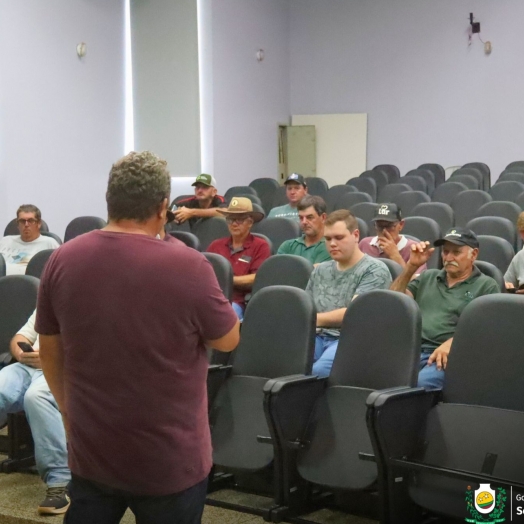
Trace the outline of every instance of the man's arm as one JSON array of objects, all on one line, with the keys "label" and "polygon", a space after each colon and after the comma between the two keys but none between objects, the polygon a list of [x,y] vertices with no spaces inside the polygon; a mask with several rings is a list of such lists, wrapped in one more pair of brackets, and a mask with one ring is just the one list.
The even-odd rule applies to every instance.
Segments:
[{"label": "man's arm", "polygon": [[451,347],[453,338],[450,338],[445,342],[435,349],[428,359],[427,364],[428,366],[435,362],[438,370],[446,369],[448,357]]},{"label": "man's arm", "polygon": [[239,334],[240,330],[240,323],[238,318],[234,326],[227,334],[222,337],[218,339],[205,341],[206,345],[223,352],[230,352],[234,350],[237,346],[240,338]]},{"label": "man's arm", "polygon": [[11,353],[16,360],[21,363],[28,366],[32,367],[36,369],[41,369],[41,365],[39,351],[37,350],[33,352],[25,352],[21,350],[17,343],[20,342],[24,342],[32,345],[32,343],[29,339],[22,335],[16,334],[13,338],[10,343],[10,349]]},{"label": "man's arm", "polygon": [[317,327],[341,327],[342,323],[347,308],[340,308],[329,312],[317,313],[317,321],[316,323]]},{"label": "man's arm", "polygon": [[43,372],[51,392],[53,395],[64,418],[67,416],[65,409],[64,376],[64,360],[62,340],[60,334],[56,335],[40,335],[40,358]]},{"label": "man's arm", "polygon": [[255,279],[256,274],[251,274],[240,276],[234,276],[233,281],[234,287],[241,290],[251,290]]},{"label": "man's arm", "polygon": [[433,253],[435,249],[429,247],[429,242],[419,242],[411,246],[410,260],[405,264],[404,269],[400,276],[391,284],[390,288],[391,290],[400,292],[412,297],[414,295],[406,288],[419,267],[426,263]]},{"label": "man's arm", "polygon": [[174,212],[175,216],[175,220],[180,223],[184,222],[191,218],[201,217],[199,218],[220,217],[224,216],[217,211],[218,208],[210,208],[206,209],[194,208],[181,207]]}]

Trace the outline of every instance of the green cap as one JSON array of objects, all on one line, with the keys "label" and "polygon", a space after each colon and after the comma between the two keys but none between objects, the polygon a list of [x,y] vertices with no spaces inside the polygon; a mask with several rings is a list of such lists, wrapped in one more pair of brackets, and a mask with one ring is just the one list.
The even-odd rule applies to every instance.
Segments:
[{"label": "green cap", "polygon": [[216,181],[212,175],[206,174],[201,174],[197,176],[195,182],[191,185],[194,186],[198,183],[205,184],[203,185],[209,186],[216,187]]}]

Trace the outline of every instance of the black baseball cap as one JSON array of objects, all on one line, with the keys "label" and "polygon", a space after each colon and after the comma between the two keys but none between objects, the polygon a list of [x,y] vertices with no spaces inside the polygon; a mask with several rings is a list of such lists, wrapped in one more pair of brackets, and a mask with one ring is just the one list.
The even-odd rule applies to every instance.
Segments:
[{"label": "black baseball cap", "polygon": [[390,203],[387,203],[378,205],[376,210],[375,215],[372,220],[375,221],[381,221],[396,222],[402,220],[402,216],[400,208],[396,204]]},{"label": "black baseball cap", "polygon": [[302,185],[305,187],[307,187],[305,180],[303,175],[296,173],[292,173],[292,174],[288,176],[284,183],[285,185],[289,182],[294,182]]},{"label": "black baseball cap", "polygon": [[474,232],[468,229],[459,227],[455,227],[448,230],[444,236],[444,237],[439,239],[434,242],[434,246],[437,247],[442,246],[446,242],[450,242],[457,245],[462,246],[466,245],[473,248],[479,248],[479,243],[477,237]]}]

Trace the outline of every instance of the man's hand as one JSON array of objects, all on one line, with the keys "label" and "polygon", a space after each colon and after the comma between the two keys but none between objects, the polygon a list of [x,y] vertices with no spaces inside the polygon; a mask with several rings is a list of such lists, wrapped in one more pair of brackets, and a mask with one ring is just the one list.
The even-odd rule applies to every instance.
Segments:
[{"label": "man's hand", "polygon": [[448,357],[451,348],[452,338],[438,346],[430,356],[427,362],[428,366],[435,362],[438,370],[446,369]]},{"label": "man's hand", "polygon": [[25,352],[21,351],[17,359],[20,363],[36,369],[41,369],[40,356],[38,351],[30,352]]},{"label": "man's hand", "polygon": [[509,282],[505,282],[505,288],[508,289],[515,289],[515,287],[513,283]]},{"label": "man's hand", "polygon": [[418,268],[427,262],[435,251],[435,248],[431,247],[429,241],[421,242],[412,245],[409,259],[408,264],[415,268]]},{"label": "man's hand", "polygon": [[384,229],[383,232],[383,236],[378,236],[378,244],[380,248],[388,257],[388,258],[392,258],[392,256],[398,255],[399,251],[397,245],[394,241],[391,235],[388,231]]},{"label": "man's hand", "polygon": [[175,212],[174,210],[175,220],[178,223],[183,223],[189,219],[193,217],[193,210],[189,208],[184,207],[180,207]]}]

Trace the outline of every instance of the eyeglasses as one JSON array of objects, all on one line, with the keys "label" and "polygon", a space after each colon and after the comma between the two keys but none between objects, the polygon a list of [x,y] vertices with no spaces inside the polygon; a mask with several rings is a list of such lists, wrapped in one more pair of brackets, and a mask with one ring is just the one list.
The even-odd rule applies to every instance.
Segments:
[{"label": "eyeglasses", "polygon": [[39,221],[31,217],[31,219],[17,219],[17,223],[20,225],[25,225],[26,223],[32,225],[36,224]]},{"label": "eyeglasses", "polygon": [[226,222],[231,224],[236,222],[240,224],[243,223],[251,217],[247,216],[243,216],[237,217],[231,216],[227,216],[226,218]]}]

